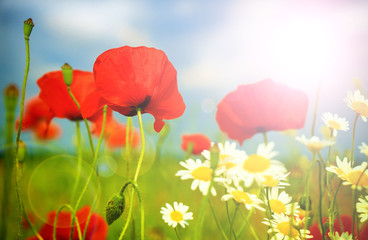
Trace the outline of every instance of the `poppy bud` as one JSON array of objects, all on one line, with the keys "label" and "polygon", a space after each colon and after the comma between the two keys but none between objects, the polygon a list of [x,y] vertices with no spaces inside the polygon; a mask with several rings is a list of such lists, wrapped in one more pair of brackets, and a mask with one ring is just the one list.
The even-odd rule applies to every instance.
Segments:
[{"label": "poppy bud", "polygon": [[220,152],[219,148],[217,144],[213,144],[213,145],[210,149],[211,168],[214,170],[218,167],[219,159],[219,154]]},{"label": "poppy bud", "polygon": [[124,210],[125,206],[125,199],[124,195],[116,194],[110,199],[111,200],[107,203],[106,210],[106,221],[108,225],[110,225],[121,216]]},{"label": "poppy bud", "polygon": [[25,21],[24,22],[24,34],[26,39],[28,39],[34,26],[34,24],[31,18],[29,18]]},{"label": "poppy bud", "polygon": [[73,70],[71,66],[67,63],[63,63],[65,64],[60,68],[62,69],[63,77],[65,84],[69,87],[71,85],[73,76]]},{"label": "poppy bud", "polygon": [[16,107],[19,94],[19,90],[17,86],[14,84],[9,84],[5,89],[4,91],[5,105],[6,110],[10,112],[10,111],[12,112],[14,111]]},{"label": "poppy bud", "polygon": [[305,211],[307,208],[307,204],[308,200],[309,202],[308,210],[310,211],[312,208],[312,203],[310,197],[307,198],[306,196],[302,196],[299,201],[300,208]]},{"label": "poppy bud", "polygon": [[21,164],[25,163],[24,162],[25,157],[26,153],[26,145],[21,139],[19,142],[18,154],[19,160],[20,165]]}]

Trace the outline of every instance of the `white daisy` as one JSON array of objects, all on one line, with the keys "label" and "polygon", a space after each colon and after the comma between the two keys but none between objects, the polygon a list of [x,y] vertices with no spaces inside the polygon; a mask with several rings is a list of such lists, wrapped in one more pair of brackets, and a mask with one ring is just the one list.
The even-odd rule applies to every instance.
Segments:
[{"label": "white daisy", "polygon": [[162,214],[162,218],[168,225],[173,227],[174,228],[179,224],[184,228],[186,227],[184,226],[189,224],[186,220],[193,220],[192,212],[187,212],[189,208],[189,207],[181,203],[174,202],[173,207],[170,204],[166,203],[166,208],[162,206],[160,213]]},{"label": "white daisy", "polygon": [[368,158],[368,145],[364,142],[362,142],[361,146],[359,146],[360,153],[362,153],[366,155]]},{"label": "white daisy", "polygon": [[307,139],[303,134],[301,137],[297,136],[296,139],[298,141],[307,146],[307,147],[312,153],[316,153],[320,152],[323,147],[328,146],[335,144],[335,142],[331,140],[327,140],[325,139],[321,140],[316,136],[314,136],[309,139]]},{"label": "white daisy", "polygon": [[299,231],[295,226],[296,222],[300,222],[299,220],[292,222],[292,219],[291,219],[287,216],[283,214],[274,214],[272,220],[266,219],[262,222],[270,227],[271,224],[271,228],[268,231],[269,234],[274,233],[274,235],[270,238],[272,239],[281,240],[285,240],[296,239],[300,240],[308,238],[312,238],[314,236],[310,235],[310,230],[304,230],[302,227]]},{"label": "white daisy", "polygon": [[[184,162],[180,162],[180,165],[186,168],[188,170],[179,170],[176,174],[176,176],[181,176],[182,181],[183,180],[188,179],[194,179],[191,186],[191,189],[194,190],[199,186],[199,190],[204,194],[202,195],[207,195],[211,181],[212,177],[212,173],[213,171],[210,167],[210,163],[209,161],[205,161],[202,163],[200,159],[196,159],[196,161],[193,160],[193,159],[189,159]],[[216,196],[216,191],[214,187],[211,187],[211,191],[212,195]]]},{"label": "white daisy", "polygon": [[367,122],[368,112],[368,99],[367,99],[361,94],[359,90],[355,90],[353,94],[351,91],[349,91],[347,92],[347,96],[344,100],[350,108],[360,115],[363,121],[366,122]]},{"label": "white daisy", "polygon": [[[244,160],[246,156],[245,152],[236,148],[236,142],[230,143],[228,140],[224,143],[226,144],[218,143],[219,151],[219,162],[215,174],[216,176],[220,176],[221,180],[226,182],[229,186],[233,181],[238,186],[238,178],[236,174],[237,172],[236,168],[240,162]],[[202,155],[208,160],[210,160],[211,154],[209,150],[203,150]]]},{"label": "white daisy", "polygon": [[368,195],[364,197],[366,198],[361,198],[357,199],[360,201],[356,204],[357,211],[359,213],[360,221],[361,222],[365,222],[368,218]]},{"label": "white daisy", "polygon": [[276,172],[274,172],[267,175],[266,173],[263,177],[262,184],[267,187],[272,188],[276,187],[279,188],[284,188],[284,186],[290,186],[289,182],[288,184],[287,182],[287,178],[291,172],[284,174]]},{"label": "white daisy", "polygon": [[352,234],[350,234],[347,232],[345,232],[340,235],[339,232],[335,232],[335,235],[331,235],[331,233],[329,233],[329,236],[331,240],[353,240]]},{"label": "white daisy", "polygon": [[345,131],[349,130],[349,125],[348,121],[344,118],[339,117],[337,114],[333,114],[329,112],[322,114],[322,120],[326,126],[330,128],[332,131],[335,138],[337,134],[337,130]]},{"label": "white daisy", "polygon": [[228,194],[223,195],[221,199],[223,201],[227,201],[230,199],[234,199],[237,203],[242,204],[249,210],[254,207],[262,211],[266,211],[261,207],[258,205],[263,202],[259,199],[257,197],[255,194],[251,194],[246,192],[240,187],[235,188],[229,187],[228,189],[227,187]]},{"label": "white daisy", "polygon": [[[292,202],[292,198],[284,191],[282,191],[279,195],[278,188],[272,188],[271,190],[267,190],[267,189],[264,191],[268,191],[268,201],[272,212],[276,214],[294,215],[294,214],[297,216],[299,212],[299,204],[296,202]],[[264,203],[267,207],[268,205],[267,201],[265,196],[265,201]]]},{"label": "white daisy", "polygon": [[258,185],[262,185],[262,182],[264,182],[265,176],[274,176],[276,173],[281,174],[285,174],[286,170],[283,164],[279,161],[272,159],[278,154],[276,151],[272,151],[275,145],[272,141],[266,145],[262,143],[258,146],[256,154],[252,154],[245,157],[245,158],[236,169],[237,169],[237,173],[240,179],[244,181],[245,186],[248,187],[255,181],[256,181]]},{"label": "white daisy", "polygon": [[352,185],[352,188],[356,188],[361,191],[362,187],[367,188],[368,188],[368,174],[366,170],[367,162],[363,162],[361,165],[355,166],[353,169],[351,166],[351,162],[344,158],[343,163],[337,156],[336,160],[337,166],[331,166],[326,168],[327,171],[334,172],[340,179],[344,180],[343,185]]}]

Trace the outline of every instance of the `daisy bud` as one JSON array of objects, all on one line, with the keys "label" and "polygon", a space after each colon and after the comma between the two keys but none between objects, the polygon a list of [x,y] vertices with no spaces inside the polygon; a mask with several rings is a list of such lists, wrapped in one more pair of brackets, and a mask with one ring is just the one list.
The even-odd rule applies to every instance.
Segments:
[{"label": "daisy bud", "polygon": [[107,203],[106,210],[106,221],[108,225],[110,225],[121,216],[124,210],[125,206],[125,199],[124,195],[116,194],[110,199],[111,200]]},{"label": "daisy bud", "polygon": [[18,95],[19,97],[19,91],[18,87],[14,84],[11,84],[7,86],[4,91],[4,97],[5,107],[7,111],[12,112],[14,111],[17,105]]},{"label": "daisy bud", "polygon": [[211,168],[214,170],[218,167],[219,159],[220,150],[219,149],[218,144],[214,144],[210,149],[211,157],[210,155],[211,163]]},{"label": "daisy bud", "polygon": [[21,164],[25,163],[24,162],[25,157],[26,153],[26,145],[21,139],[19,142],[18,154],[19,160],[20,165]]},{"label": "daisy bud", "polygon": [[29,39],[29,37],[34,26],[34,24],[31,18],[29,18],[25,21],[24,22],[24,35],[26,39]]},{"label": "daisy bud", "polygon": [[71,66],[67,63],[63,63],[65,64],[60,68],[62,69],[63,77],[65,84],[69,87],[71,85],[73,76],[73,70]]},{"label": "daisy bud", "polygon": [[306,196],[302,196],[299,201],[300,208],[303,210],[306,210],[307,208],[307,201],[309,201],[309,207],[308,205],[309,211],[312,209],[312,203],[310,197],[307,198]]}]

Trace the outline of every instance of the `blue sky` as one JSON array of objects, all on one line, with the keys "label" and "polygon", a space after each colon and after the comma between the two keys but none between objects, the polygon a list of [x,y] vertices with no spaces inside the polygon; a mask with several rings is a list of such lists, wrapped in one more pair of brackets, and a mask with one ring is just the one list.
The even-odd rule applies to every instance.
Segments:
[{"label": "blue sky", "polygon": [[[353,79],[359,79],[363,85],[363,89],[368,93],[368,74],[367,70],[368,56],[368,1],[293,1],[288,0],[266,1],[193,1],[22,1],[1,0],[0,5],[0,29],[1,33],[0,56],[0,86],[2,90],[9,82],[16,82],[20,86],[23,78],[25,63],[25,51],[23,35],[23,21],[31,17],[35,24],[31,37],[31,66],[27,91],[27,98],[39,93],[36,80],[48,71],[58,70],[63,63],[67,62],[76,69],[91,70],[97,56],[108,49],[125,45],[136,46],[144,45],[161,49],[166,53],[178,72],[178,86],[188,107],[181,120],[172,121],[179,126],[175,134],[177,138],[182,133],[202,132],[214,139],[219,131],[214,117],[217,103],[229,92],[235,89],[240,84],[251,83],[268,78],[305,90],[310,98],[310,109],[314,104],[315,92],[319,81],[321,81],[320,114],[326,110],[343,115],[352,123],[353,114],[342,101],[347,91],[355,88]],[[71,129],[71,124],[61,120],[56,120]],[[0,117],[4,118],[4,114],[1,110]],[[152,117],[148,116],[148,121],[152,121]]]}]

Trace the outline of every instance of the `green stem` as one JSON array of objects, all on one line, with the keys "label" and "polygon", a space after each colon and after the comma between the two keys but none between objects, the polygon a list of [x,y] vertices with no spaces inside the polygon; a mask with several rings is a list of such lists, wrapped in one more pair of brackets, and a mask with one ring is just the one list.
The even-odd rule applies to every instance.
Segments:
[{"label": "green stem", "polygon": [[180,240],[181,240],[181,238],[178,232],[177,227],[174,228],[177,238]]},{"label": "green stem", "polygon": [[268,144],[268,140],[266,132],[262,132],[265,145],[267,146]]},{"label": "green stem", "polygon": [[[143,125],[142,117],[140,108],[137,109],[137,114],[140,128],[141,138],[141,144],[142,144],[141,148],[141,152],[139,158],[138,163],[134,177],[133,184],[134,182],[133,186],[136,186],[139,174],[140,169],[142,164],[145,151],[145,141]],[[123,237],[129,224],[131,217],[132,210],[133,204],[134,193],[134,189],[132,189],[131,194],[130,201],[131,201],[129,205],[128,216],[125,224],[119,238],[121,240]],[[144,211],[142,202],[140,200],[141,206],[141,239],[144,239]]]},{"label": "green stem", "polygon": [[214,209],[211,202],[210,197],[208,200],[209,205],[211,209],[211,211],[213,215],[218,229],[222,235],[223,239],[227,240],[228,239],[223,229],[222,228],[220,223],[217,217]]},{"label": "green stem", "polygon": [[319,100],[320,90],[321,85],[321,81],[319,81],[316,94],[314,109],[313,114],[313,119],[311,131],[311,136],[314,136],[315,127],[316,123],[317,112]]},{"label": "green stem", "polygon": [[[308,217],[309,219],[310,203],[309,196],[310,192],[309,185],[309,180],[311,173],[316,161],[316,153],[313,153],[312,156],[312,162],[311,166],[308,171],[307,173],[305,187],[304,191],[304,195],[306,200],[306,204],[305,215],[306,222],[310,222],[309,221]],[[304,229],[305,231],[308,227],[309,228],[308,224],[304,224]]]},{"label": "green stem", "polygon": [[125,148],[125,157],[127,165],[126,167],[127,169],[127,175],[130,179],[130,173],[131,155],[131,148],[132,130],[133,132],[132,123],[132,119],[131,117],[127,117],[126,131]]},{"label": "green stem", "polygon": [[230,228],[229,237],[230,235],[229,240],[233,239],[232,238],[233,227],[235,220],[236,216],[239,206],[239,205],[237,202],[236,205],[233,215],[232,219],[230,223]]},{"label": "green stem", "polygon": [[[83,119],[84,122],[86,127],[89,141],[90,146],[92,153],[93,158],[95,156],[95,152],[93,142],[91,133],[88,122],[86,119]],[[67,89],[70,96],[76,105],[79,110],[80,110],[80,105],[75,97],[71,91],[70,86],[67,86]]]},{"label": "green stem", "polygon": [[[67,208],[73,213],[75,210],[68,204],[62,204],[64,205],[60,206],[56,214],[54,222],[53,231],[53,240],[56,240],[56,234],[57,222],[59,214],[60,213],[62,209]],[[76,221],[76,222],[78,234],[78,238],[81,239],[82,239],[82,235],[79,222],[77,218]],[[73,233],[72,229],[75,227],[73,225],[71,228],[71,233],[72,231]],[[72,236],[71,239],[74,239]]]},{"label": "green stem", "polygon": [[[271,218],[272,220],[272,212],[269,199],[269,187],[266,187],[266,195],[267,207],[269,215],[268,218],[270,226],[269,227],[271,230],[271,234],[272,236],[274,232],[272,223]],[[269,234],[268,232],[268,239],[270,235]]]},{"label": "green stem", "polygon": [[26,220],[32,231],[36,236],[39,240],[43,240],[42,236],[37,232],[29,218],[25,210],[24,206],[23,205],[23,210],[24,210],[23,214]]},{"label": "green stem", "polygon": [[324,227],[323,222],[322,205],[322,172],[322,166],[321,160],[317,161],[319,164],[318,163],[319,169],[318,167],[319,179],[319,216],[320,226],[323,238],[324,239],[326,239]]},{"label": "green stem", "polygon": [[84,194],[87,189],[88,185],[91,180],[94,170],[96,166],[97,158],[100,146],[102,141],[105,128],[106,118],[107,109],[107,105],[105,105],[103,109],[103,123],[102,128],[98,142],[96,148],[96,152],[95,152],[93,161],[91,171],[86,182],[78,199],[76,203],[75,208],[72,219],[71,232],[71,239],[73,235],[73,230],[76,213],[77,210]]},{"label": "green stem", "polygon": [[86,234],[87,236],[87,231],[89,224],[93,211],[94,208],[97,201],[97,195],[95,195],[94,200],[92,204],[91,209],[87,218],[85,227],[83,232],[83,236],[82,240],[85,240]]},{"label": "green stem", "polygon": [[352,138],[351,153],[350,159],[352,164],[353,167],[354,165],[354,150],[355,134],[357,121],[359,117],[359,115],[357,112],[356,114],[353,126],[352,134]]},{"label": "green stem", "polygon": [[[353,188],[353,211],[352,218],[353,216],[352,228],[353,238],[354,240],[355,228],[355,224],[357,216],[356,207],[356,192],[359,185],[359,183],[366,170],[368,169],[368,165],[367,165],[362,172],[357,181],[355,185],[357,187]],[[357,223],[357,233],[359,233],[359,226]]]},{"label": "green stem", "polygon": [[[250,217],[249,212],[247,216],[246,217],[244,211],[243,213],[244,209],[245,208],[242,208],[242,212],[241,210],[244,219],[244,223],[249,226],[249,228],[255,240],[259,240],[259,239],[251,223],[249,223],[249,215]],[[252,211],[254,208],[251,209],[251,210]],[[239,234],[238,235],[239,237]]]},{"label": "green stem", "polygon": [[144,210],[143,203],[138,186],[135,182],[131,181],[128,181],[123,187],[120,192],[121,195],[125,193],[124,192],[126,188],[128,185],[132,185],[133,187],[132,191],[131,192],[133,195],[133,196],[131,195],[129,207],[128,214],[126,221],[126,222],[120,235],[119,240],[123,239],[123,237],[125,234],[129,224],[130,220],[132,216],[132,210],[133,202],[134,194],[134,189],[137,193],[138,199],[140,204],[141,218],[141,239],[144,240]]},{"label": "green stem", "polygon": [[15,184],[16,189],[16,193],[18,208],[18,230],[17,239],[21,239],[22,237],[22,232],[23,228],[22,219],[23,212],[22,195],[20,187],[20,179],[19,174],[20,176],[19,161],[19,144],[22,125],[24,111],[25,93],[28,75],[29,71],[30,59],[29,42],[29,38],[25,36],[26,54],[26,65],[24,78],[23,82],[21,99],[20,108],[19,124],[18,126],[16,138],[16,144],[14,157],[15,159],[15,170],[16,186]]},{"label": "green stem", "polygon": [[74,200],[78,185],[80,180],[80,176],[82,167],[82,152],[81,137],[80,126],[79,121],[76,121],[76,127],[77,145],[78,158],[77,167],[77,174],[76,181],[75,181],[72,193],[71,201],[71,205],[75,204],[74,203]]}]

